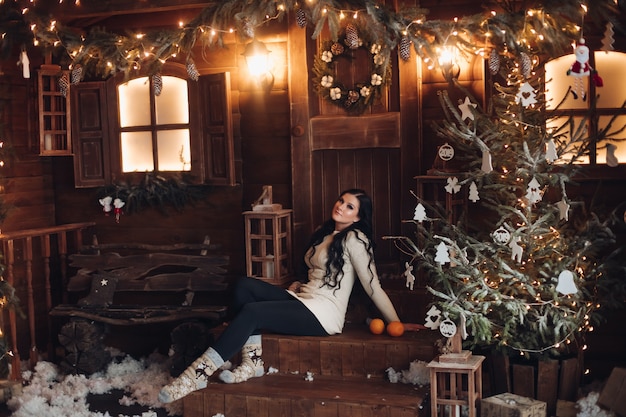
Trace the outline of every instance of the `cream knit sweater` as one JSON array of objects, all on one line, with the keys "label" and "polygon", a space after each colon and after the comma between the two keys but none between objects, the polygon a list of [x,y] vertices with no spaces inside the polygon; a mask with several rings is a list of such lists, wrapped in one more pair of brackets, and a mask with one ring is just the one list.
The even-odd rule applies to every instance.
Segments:
[{"label": "cream knit sweater", "polygon": [[[399,321],[396,311],[388,296],[381,287],[374,263],[371,264],[371,269],[374,275],[373,280],[368,266],[370,258],[364,243],[358,239],[355,233],[349,232],[344,244],[344,258],[343,275],[340,287],[331,288],[325,285],[323,279],[325,273],[328,254],[328,248],[334,235],[329,235],[318,245],[312,258],[305,257],[309,268],[308,276],[309,282],[301,286],[299,293],[289,292],[300,300],[318,319],[329,335],[341,333],[343,328],[350,295],[356,278],[358,277],[365,291],[370,297],[387,322]],[[366,236],[359,231],[360,238],[366,242]]]}]

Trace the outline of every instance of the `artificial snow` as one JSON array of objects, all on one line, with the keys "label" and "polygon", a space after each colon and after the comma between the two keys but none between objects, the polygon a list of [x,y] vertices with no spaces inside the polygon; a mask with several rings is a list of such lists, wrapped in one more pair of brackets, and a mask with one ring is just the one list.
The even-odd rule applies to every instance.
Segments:
[{"label": "artificial snow", "polygon": [[[38,362],[33,371],[27,370],[22,373],[24,386],[21,393],[8,400],[7,405],[12,412],[12,417],[68,417],[111,417],[108,412],[104,413],[90,411],[87,402],[88,394],[104,394],[116,390],[123,390],[126,394],[120,400],[121,405],[139,405],[151,408],[164,408],[168,415],[182,415],[182,405],[180,401],[164,405],[157,400],[159,390],[171,380],[167,366],[167,358],[155,353],[146,358],[136,359],[119,352],[112,352],[113,360],[105,370],[88,376],[67,374],[62,373],[57,365],[44,361]],[[157,413],[149,410],[136,417],[156,417]]]},{"label": "artificial snow", "polygon": [[425,361],[414,360],[410,364],[408,370],[395,371],[391,366],[386,371],[388,379],[392,383],[396,383],[401,382],[407,384],[411,384],[421,386],[428,385],[430,382],[430,372]]}]

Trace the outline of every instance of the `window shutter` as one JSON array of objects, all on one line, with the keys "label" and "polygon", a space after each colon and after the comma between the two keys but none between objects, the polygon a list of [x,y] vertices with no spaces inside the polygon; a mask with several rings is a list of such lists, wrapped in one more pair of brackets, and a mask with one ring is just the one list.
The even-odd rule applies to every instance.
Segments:
[{"label": "window shutter", "polygon": [[234,148],[233,140],[230,72],[206,75],[199,77],[199,97],[202,121],[202,129],[201,133],[204,162],[204,183],[214,185],[235,185]]},{"label": "window shutter", "polygon": [[71,103],[72,119],[72,126],[75,186],[78,188],[103,186],[110,181],[110,157],[108,149],[109,137],[109,125],[107,113],[105,82],[84,82],[70,86],[72,97]]}]

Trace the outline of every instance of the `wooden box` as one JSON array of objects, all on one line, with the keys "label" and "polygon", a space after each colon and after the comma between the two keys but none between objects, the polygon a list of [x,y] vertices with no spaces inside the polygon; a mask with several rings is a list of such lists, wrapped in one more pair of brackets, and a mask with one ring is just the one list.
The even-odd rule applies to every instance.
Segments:
[{"label": "wooden box", "polygon": [[603,389],[597,402],[602,407],[611,410],[621,417],[626,417],[626,368],[614,368],[611,373]]},{"label": "wooden box", "polygon": [[546,403],[542,401],[538,401],[533,399],[509,393],[504,393],[486,398],[481,401],[481,417],[546,417]]}]

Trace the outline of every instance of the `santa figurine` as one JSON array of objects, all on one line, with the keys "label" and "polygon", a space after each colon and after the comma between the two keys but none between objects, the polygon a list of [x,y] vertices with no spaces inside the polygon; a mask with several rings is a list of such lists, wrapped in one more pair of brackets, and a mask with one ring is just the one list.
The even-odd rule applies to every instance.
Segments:
[{"label": "santa figurine", "polygon": [[574,77],[574,86],[571,92],[576,100],[579,94],[584,102],[586,99],[586,91],[585,91],[582,78],[591,75],[592,81],[597,87],[603,87],[603,82],[601,78],[597,73],[589,64],[589,56],[590,52],[588,47],[585,44],[585,39],[581,38],[574,48],[575,62],[572,64],[567,72],[567,75]]}]

